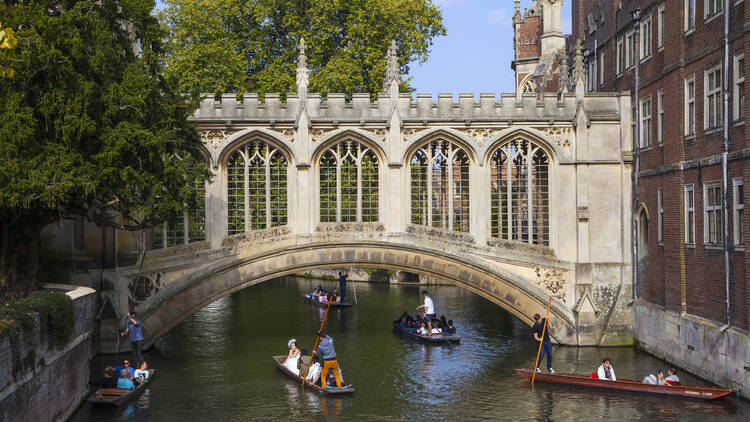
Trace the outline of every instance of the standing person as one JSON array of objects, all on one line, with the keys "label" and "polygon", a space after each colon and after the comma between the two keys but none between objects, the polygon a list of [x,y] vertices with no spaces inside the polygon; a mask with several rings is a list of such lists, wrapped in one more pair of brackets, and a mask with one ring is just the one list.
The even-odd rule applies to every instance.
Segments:
[{"label": "standing person", "polygon": [[318,335],[319,338],[318,353],[321,357],[323,361],[323,366],[320,377],[321,377],[321,385],[324,390],[326,387],[327,373],[332,370],[338,388],[341,387],[341,379],[333,339],[324,332],[326,331],[321,331]]},{"label": "standing person", "polygon": [[615,371],[611,365],[611,359],[605,356],[600,366],[597,371],[597,375],[599,379],[604,379],[612,381],[616,381]]},{"label": "standing person", "polygon": [[[536,363],[536,368],[537,372],[541,372],[540,365],[542,359],[546,352],[547,358],[547,368],[548,372],[553,373],[555,372],[551,366],[552,359],[551,354],[552,349],[551,346],[551,342],[549,333],[550,331],[550,327],[547,323],[546,330],[544,329],[546,318],[541,318],[540,314],[535,314],[534,317],[535,324],[532,328],[533,337],[537,342],[541,342],[541,351],[538,359]],[[543,330],[544,331],[544,335],[542,339]]]},{"label": "standing person", "polygon": [[346,302],[346,280],[349,276],[349,275],[348,271],[344,272],[340,272],[338,273],[339,277],[339,289],[341,298],[341,302]]},{"label": "standing person", "polygon": [[432,335],[432,321],[436,316],[434,305],[432,299],[428,296],[428,292],[424,289],[421,293],[424,299],[424,303],[416,308],[417,310],[424,309],[425,317],[427,320],[427,327],[429,335]]},{"label": "standing person", "polygon": [[135,367],[137,366],[144,360],[142,354],[142,345],[143,337],[142,335],[140,321],[136,319],[137,313],[134,311],[128,313],[128,318],[125,331],[121,333],[121,337],[129,333],[130,335],[132,358]]}]

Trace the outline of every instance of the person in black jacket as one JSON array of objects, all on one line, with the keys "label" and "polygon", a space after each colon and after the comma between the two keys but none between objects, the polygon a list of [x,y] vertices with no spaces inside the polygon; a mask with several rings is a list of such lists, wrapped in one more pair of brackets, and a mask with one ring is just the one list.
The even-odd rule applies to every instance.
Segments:
[{"label": "person in black jacket", "polygon": [[114,368],[110,366],[106,366],[104,370],[103,377],[98,380],[93,382],[89,381],[89,385],[96,386],[103,388],[116,388],[117,384],[117,378],[114,374]]}]

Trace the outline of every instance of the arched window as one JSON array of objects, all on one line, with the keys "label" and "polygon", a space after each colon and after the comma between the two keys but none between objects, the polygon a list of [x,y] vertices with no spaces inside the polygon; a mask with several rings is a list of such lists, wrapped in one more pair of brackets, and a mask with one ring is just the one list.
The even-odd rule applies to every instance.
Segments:
[{"label": "arched window", "polygon": [[[153,229],[152,248],[156,249],[168,247],[205,240],[206,236],[205,201],[205,182],[196,182],[194,188],[197,198],[197,202],[194,209],[185,210],[184,214],[176,217],[164,222]],[[197,161],[190,156],[190,166],[193,167],[206,164]],[[181,160],[178,156],[173,158]]]},{"label": "arched window", "polygon": [[255,230],[260,230],[287,224],[287,173],[288,161],[282,152],[275,147],[261,140],[254,140],[241,146],[228,157],[226,162],[228,198],[228,231],[229,235]]},{"label": "arched window", "polygon": [[437,139],[424,144],[418,148],[409,160],[410,170],[410,179],[411,223],[421,225],[459,232],[469,232],[469,171],[470,163],[467,153],[458,146],[447,140]]},{"label": "arched window", "polygon": [[364,144],[351,140],[344,140],[333,145],[324,152],[319,160],[320,180],[320,219],[321,223],[346,222],[378,222],[378,159],[374,152]]},{"label": "arched window", "polygon": [[544,245],[549,245],[549,157],[541,147],[527,140],[519,138],[502,145],[492,154],[490,163],[491,191],[491,236],[502,239]]},{"label": "arched window", "polygon": [[522,89],[522,93],[534,93],[535,91],[534,83],[532,78],[530,77],[523,82]]}]

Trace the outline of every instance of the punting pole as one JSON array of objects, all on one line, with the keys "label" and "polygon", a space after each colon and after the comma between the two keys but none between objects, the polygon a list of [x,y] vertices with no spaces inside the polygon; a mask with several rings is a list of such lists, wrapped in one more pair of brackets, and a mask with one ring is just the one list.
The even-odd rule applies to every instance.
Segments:
[{"label": "punting pole", "polygon": [[532,371],[533,373],[531,381],[531,385],[533,386],[537,367],[544,337],[546,330],[551,302],[552,297],[550,295],[549,299],[545,319],[545,321],[543,325],[543,329],[541,339],[539,343],[539,347]]},{"label": "punting pole", "polygon": [[[316,336],[316,340],[314,344],[314,347],[311,354],[311,360],[314,355],[318,345],[320,339],[319,335],[324,328],[327,319],[327,315],[329,311],[331,304],[330,300],[328,303],[324,317],[317,335]],[[309,372],[311,365],[307,364],[307,369],[302,381],[302,387],[304,391],[305,381]]]}]

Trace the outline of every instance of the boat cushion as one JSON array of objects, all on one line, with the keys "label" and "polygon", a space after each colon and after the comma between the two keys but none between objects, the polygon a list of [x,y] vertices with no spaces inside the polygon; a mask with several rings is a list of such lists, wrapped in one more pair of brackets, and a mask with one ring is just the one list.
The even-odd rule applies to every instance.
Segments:
[{"label": "boat cushion", "polygon": [[598,379],[598,374],[595,372],[593,372],[589,374],[589,378],[594,379]]}]

